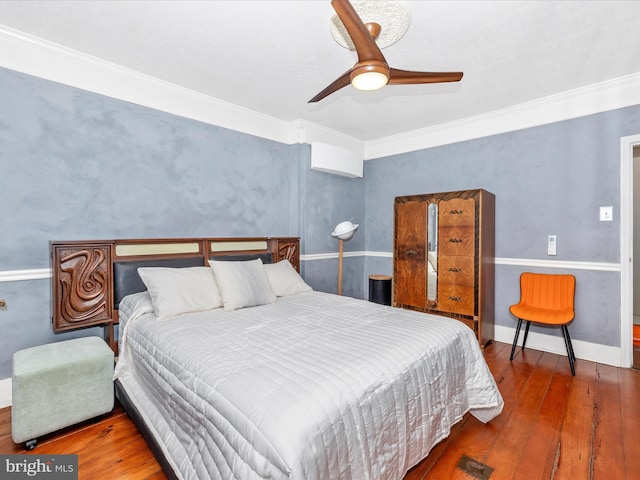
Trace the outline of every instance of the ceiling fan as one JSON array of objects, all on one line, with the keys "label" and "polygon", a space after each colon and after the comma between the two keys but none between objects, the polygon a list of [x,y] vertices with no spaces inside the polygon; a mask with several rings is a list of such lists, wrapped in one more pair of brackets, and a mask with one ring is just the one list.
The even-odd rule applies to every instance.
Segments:
[{"label": "ceiling fan", "polygon": [[450,82],[460,81],[463,76],[463,72],[418,72],[395,69],[389,66],[375,40],[381,30],[380,24],[374,22],[364,23],[348,0],[332,0],[331,4],[345,28],[355,47],[358,57],[358,62],[350,69],[311,99],[308,103],[317,102],[351,83],[358,90],[375,90],[383,87],[388,84],[416,84]]}]

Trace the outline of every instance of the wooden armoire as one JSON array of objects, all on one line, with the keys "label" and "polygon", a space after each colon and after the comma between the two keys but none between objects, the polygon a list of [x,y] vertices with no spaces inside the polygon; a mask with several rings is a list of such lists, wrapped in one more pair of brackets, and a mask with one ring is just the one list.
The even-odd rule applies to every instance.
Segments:
[{"label": "wooden armoire", "polygon": [[473,330],[482,347],[492,341],[494,336],[494,267],[495,245],[495,196],[485,189],[470,190],[396,197],[394,203],[393,306],[400,307],[451,317],[463,322]]}]

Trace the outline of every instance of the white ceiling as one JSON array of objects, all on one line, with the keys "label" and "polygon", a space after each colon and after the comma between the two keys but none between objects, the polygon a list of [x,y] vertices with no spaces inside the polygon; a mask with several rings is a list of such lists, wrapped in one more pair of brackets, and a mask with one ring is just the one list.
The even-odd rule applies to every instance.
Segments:
[{"label": "white ceiling", "polygon": [[389,86],[377,92],[359,92],[348,86],[314,105],[306,102],[356,62],[355,53],[338,45],[331,36],[329,25],[333,12],[329,0],[281,1],[180,1],[56,1],[4,0],[0,2],[0,24],[283,121],[306,120],[364,141],[372,140],[482,114],[624,76],[640,72],[640,1],[404,1],[411,13],[411,23],[405,37],[382,51],[391,67],[424,71],[464,71],[461,83],[425,85]]}]

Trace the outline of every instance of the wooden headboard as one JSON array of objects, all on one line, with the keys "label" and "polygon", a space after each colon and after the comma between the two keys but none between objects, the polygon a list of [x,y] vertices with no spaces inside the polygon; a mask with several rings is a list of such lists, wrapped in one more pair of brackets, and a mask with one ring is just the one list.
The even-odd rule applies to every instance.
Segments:
[{"label": "wooden headboard", "polygon": [[85,241],[51,241],[52,275],[52,325],[55,333],[96,326],[104,326],[106,339],[115,351],[114,326],[118,321],[117,305],[123,296],[137,290],[126,291],[128,287],[122,287],[121,277],[129,275],[128,271],[135,271],[138,266],[179,266],[208,265],[209,258],[227,259],[268,258],[274,263],[286,259],[299,271],[300,263],[299,237],[245,237],[235,238],[130,239]]}]

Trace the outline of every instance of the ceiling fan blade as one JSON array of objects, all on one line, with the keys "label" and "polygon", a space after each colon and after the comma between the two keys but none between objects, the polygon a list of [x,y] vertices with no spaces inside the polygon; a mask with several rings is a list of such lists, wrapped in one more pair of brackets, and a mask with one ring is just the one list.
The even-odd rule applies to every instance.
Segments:
[{"label": "ceiling fan blade", "polygon": [[331,94],[340,89],[350,84],[350,78],[351,68],[328,86],[310,100],[309,99],[308,103],[315,103]]},{"label": "ceiling fan blade", "polygon": [[348,0],[332,0],[331,4],[344,26],[352,40],[358,55],[358,63],[366,62],[372,60],[376,60],[386,64],[386,60],[371,34],[351,4]]},{"label": "ceiling fan blade", "polygon": [[396,68],[390,68],[390,78],[388,84],[420,84],[431,83],[454,82],[460,81],[463,76],[463,72],[418,72],[395,69]]},{"label": "ceiling fan blade", "polygon": [[452,82],[461,81],[463,72],[416,72],[390,68],[375,40],[380,28],[376,23],[370,23],[371,31],[364,23],[354,8],[348,0],[331,0],[332,6],[344,26],[354,45],[358,56],[358,63],[310,100],[308,103],[317,102],[352,82],[356,88],[363,90],[371,90],[379,88],[387,84],[418,84]]}]

